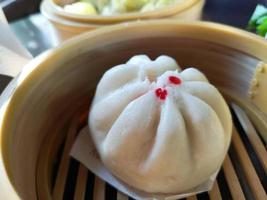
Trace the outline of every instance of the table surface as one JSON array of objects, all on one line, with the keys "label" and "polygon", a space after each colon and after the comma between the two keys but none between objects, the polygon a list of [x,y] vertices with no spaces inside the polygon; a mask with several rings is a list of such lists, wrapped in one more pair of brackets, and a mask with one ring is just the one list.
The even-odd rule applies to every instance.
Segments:
[{"label": "table surface", "polygon": [[[262,4],[267,5],[267,0],[206,0],[203,15],[203,20],[217,22],[226,24],[244,29],[245,28],[250,17],[257,4]],[[12,30],[22,43],[34,57],[38,55],[48,49],[54,47],[58,45],[58,43],[48,31],[49,27],[49,23],[41,14],[37,13],[18,20],[10,23]],[[11,79],[2,75],[0,78],[0,93],[6,85]]]}]

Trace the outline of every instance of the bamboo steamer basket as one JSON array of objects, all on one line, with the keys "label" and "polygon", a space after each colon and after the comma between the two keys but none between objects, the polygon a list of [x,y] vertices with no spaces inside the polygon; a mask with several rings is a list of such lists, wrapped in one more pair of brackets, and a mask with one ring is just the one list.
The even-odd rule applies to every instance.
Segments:
[{"label": "bamboo steamer basket", "polygon": [[116,15],[111,16],[107,16],[95,15],[97,16],[83,15],[71,14],[64,11],[62,7],[62,0],[44,0],[40,7],[41,13],[50,21],[56,32],[60,41],[63,41],[81,33],[103,27],[119,23],[140,20],[148,20],[155,19],[170,18],[188,20],[198,20],[201,18],[203,6],[204,6],[205,0],[182,0],[179,2],[165,8],[143,13],[138,12]]},{"label": "bamboo steamer basket", "polygon": [[[174,57],[182,67],[191,66],[196,66],[206,74],[210,81],[222,90],[233,111],[235,125],[232,144],[221,171],[211,192],[188,198],[193,199],[208,197],[212,199],[244,199],[252,196],[256,199],[266,199],[264,172],[267,170],[266,141],[266,116],[258,110],[256,106],[249,102],[247,92],[256,66],[261,62],[267,62],[267,44],[264,40],[257,36],[241,30],[218,24],[205,22],[181,22],[170,20],[158,20],[154,21],[130,23],[126,26],[120,25],[112,26],[83,34],[36,58],[23,68],[22,72],[16,77],[12,81],[4,91],[0,99],[0,143],[1,147],[0,172],[0,199],[10,199],[14,200],[23,199],[31,200],[68,199],[93,199],[97,200],[108,199],[129,199],[90,173],[84,166],[70,158],[69,153],[78,131],[86,124],[87,112],[97,84],[102,74],[110,67],[126,61],[132,56],[138,54],[147,54],[152,58],[165,54]],[[232,106],[232,102],[239,106]]]}]

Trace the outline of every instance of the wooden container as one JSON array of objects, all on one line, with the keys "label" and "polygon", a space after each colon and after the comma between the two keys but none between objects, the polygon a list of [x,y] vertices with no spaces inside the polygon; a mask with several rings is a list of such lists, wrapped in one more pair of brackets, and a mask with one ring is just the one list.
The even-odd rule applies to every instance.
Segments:
[{"label": "wooden container", "polygon": [[[266,199],[265,185],[266,177],[261,173],[266,174],[267,166],[265,142],[259,137],[266,138],[266,117],[248,101],[247,91],[256,66],[259,62],[267,62],[267,43],[259,37],[244,31],[219,24],[203,22],[178,22],[170,20],[162,21],[140,22],[130,23],[126,26],[122,25],[113,26],[86,33],[67,42],[55,49],[45,53],[31,61],[23,70],[7,87],[0,98],[0,143],[1,147],[0,162],[0,199],[25,199],[29,200],[70,199],[93,199],[97,200],[108,199],[129,199],[95,177],[81,165],[69,157],[70,149],[80,128],[85,125],[88,109],[96,86],[102,74],[110,67],[126,61],[132,56],[138,54],[147,54],[152,58],[164,54],[174,57],[182,67],[195,66],[204,72],[213,84],[222,89],[231,107],[233,102],[239,106],[233,106],[235,126],[232,145],[213,190],[209,193],[203,193],[211,199],[244,199],[252,196],[256,199]],[[187,199],[197,199],[195,195]]]},{"label": "wooden container", "polygon": [[92,30],[98,28],[116,24],[118,23],[134,21],[139,20],[147,20],[156,19],[171,18],[187,20],[200,20],[205,0],[182,0],[178,3],[172,5],[165,8],[143,13],[138,12],[116,15],[111,16],[91,15],[81,15],[73,14],[65,12],[61,6],[63,5],[60,0],[44,0],[41,5],[40,9],[42,13],[52,24],[58,34],[59,40],[63,41],[74,36],[84,32]]}]

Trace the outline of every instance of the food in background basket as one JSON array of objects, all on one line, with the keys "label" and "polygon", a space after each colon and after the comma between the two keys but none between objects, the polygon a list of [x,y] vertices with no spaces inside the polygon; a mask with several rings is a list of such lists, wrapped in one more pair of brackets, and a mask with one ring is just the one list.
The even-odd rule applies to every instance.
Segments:
[{"label": "food in background basket", "polygon": [[68,5],[64,5],[64,10],[67,12],[84,15],[94,15],[98,13],[98,14],[103,15],[110,15],[123,13],[140,11],[141,12],[152,11],[156,9],[162,8],[178,1],[179,0],[81,0]]},{"label": "food in background basket", "polygon": [[258,5],[255,10],[249,22],[248,29],[254,31],[256,31],[257,34],[261,36],[265,36],[266,39],[267,37],[267,8],[262,5]]},{"label": "food in background basket", "polygon": [[254,75],[250,85],[249,93],[248,93],[250,98],[252,102],[260,108],[260,110],[266,113],[267,113],[267,103],[266,105],[267,95],[266,91],[267,85],[267,64],[263,62],[260,62],[254,71]]},{"label": "food in background basket", "polygon": [[96,15],[97,13],[96,9],[95,8],[91,3],[83,2],[78,2],[68,5],[64,6],[64,10],[67,12],[75,14],[88,15]]},{"label": "food in background basket", "polygon": [[175,0],[155,0],[153,1],[154,0],[150,1],[145,5],[142,7],[141,12],[153,11],[153,10],[162,8],[171,4],[175,2]]},{"label": "food in background basket", "polygon": [[232,124],[230,112],[225,100],[216,88],[210,84],[205,75],[195,68],[188,68],[182,71],[174,59],[167,56],[160,56],[155,61],[144,55],[139,55],[131,58],[127,63],[113,67],[105,73],[98,84],[89,115],[89,129],[103,164],[117,177],[131,186],[140,190],[153,193],[171,193],[184,192],[202,184],[218,171],[223,161],[230,143]]}]

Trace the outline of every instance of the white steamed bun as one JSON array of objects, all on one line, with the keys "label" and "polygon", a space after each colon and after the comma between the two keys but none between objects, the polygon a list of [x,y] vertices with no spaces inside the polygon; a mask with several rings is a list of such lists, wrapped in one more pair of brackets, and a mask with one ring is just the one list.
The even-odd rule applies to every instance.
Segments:
[{"label": "white steamed bun", "polygon": [[97,87],[89,116],[89,123],[90,131],[98,152],[105,166],[117,177],[129,185],[140,190],[153,193],[177,193],[184,192],[197,186],[208,180],[220,167],[224,159],[230,142],[232,126],[231,116],[227,104],[217,89],[209,83],[206,77],[198,69],[190,68],[181,71],[175,60],[167,56],[161,56],[153,61],[143,54],[132,58],[125,64],[113,67],[104,74]]}]

